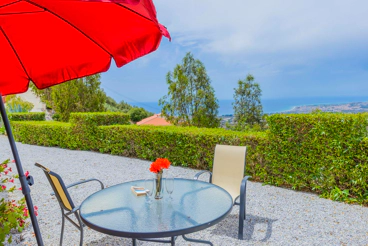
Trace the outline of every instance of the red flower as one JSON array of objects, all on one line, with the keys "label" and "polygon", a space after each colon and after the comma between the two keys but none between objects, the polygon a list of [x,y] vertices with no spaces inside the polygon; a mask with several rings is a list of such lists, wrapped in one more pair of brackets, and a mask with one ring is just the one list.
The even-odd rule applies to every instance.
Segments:
[{"label": "red flower", "polygon": [[26,171],[25,174],[26,177],[30,176],[29,175],[29,171]]},{"label": "red flower", "polygon": [[9,171],[5,170],[4,172],[6,176],[7,175]]},{"label": "red flower", "polygon": [[7,171],[12,172],[12,168],[11,167],[7,169],[9,170]]},{"label": "red flower", "polygon": [[168,169],[170,165],[171,164],[169,160],[165,158],[159,158],[155,161],[163,168]]},{"label": "red flower", "polygon": [[171,164],[169,160],[165,158],[157,158],[155,162],[152,163],[149,170],[152,172],[157,173],[162,171],[162,169],[168,169],[170,165]]},{"label": "red flower", "polygon": [[19,188],[18,189],[18,190],[22,190],[22,187],[21,187]]},{"label": "red flower", "polygon": [[9,182],[14,183],[14,179],[10,179]]},{"label": "red flower", "polygon": [[1,186],[2,190],[5,190],[7,188],[5,187],[7,186],[3,185]]},{"label": "red flower", "polygon": [[22,219],[19,219],[19,225],[21,228],[24,224],[26,222]]},{"label": "red flower", "polygon": [[15,160],[14,159],[10,162],[15,163]]}]

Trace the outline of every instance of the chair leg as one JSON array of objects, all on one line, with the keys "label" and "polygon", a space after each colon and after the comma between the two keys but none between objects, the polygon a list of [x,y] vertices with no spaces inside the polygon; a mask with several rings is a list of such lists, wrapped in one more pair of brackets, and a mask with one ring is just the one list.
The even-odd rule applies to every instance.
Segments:
[{"label": "chair leg", "polygon": [[62,224],[61,231],[60,242],[60,246],[62,246],[63,240],[64,227],[65,223],[65,218],[62,210]]},{"label": "chair leg", "polygon": [[246,183],[247,179],[243,179],[240,189],[240,195],[239,200],[240,198],[239,217],[239,222],[238,235],[238,239],[243,240],[244,221],[246,217]]},{"label": "chair leg", "polygon": [[75,214],[78,220],[80,227],[79,225],[80,229],[80,246],[84,245],[83,244],[83,235],[84,233],[83,228],[83,224],[81,220],[80,216],[78,212],[75,213]]},{"label": "chair leg", "polygon": [[244,220],[246,220],[246,190],[245,188],[244,195]]},{"label": "chair leg", "polygon": [[244,211],[245,211],[243,207],[241,206],[243,205],[240,205],[239,212],[239,222],[238,239],[243,240],[243,234],[244,220],[245,214],[244,216]]}]

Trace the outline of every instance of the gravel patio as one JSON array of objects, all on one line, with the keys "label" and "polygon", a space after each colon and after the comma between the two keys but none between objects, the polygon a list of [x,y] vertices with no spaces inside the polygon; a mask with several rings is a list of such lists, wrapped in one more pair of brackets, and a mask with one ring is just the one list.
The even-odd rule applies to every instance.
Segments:
[{"label": "gravel patio", "polygon": [[[237,239],[238,213],[238,206],[234,207],[230,215],[224,220],[214,226],[202,231],[188,235],[189,237],[212,241],[214,245],[368,245],[368,208],[357,205],[351,205],[332,201],[320,198],[317,195],[275,187],[253,182],[248,182],[247,195],[247,218],[244,230],[245,240],[241,241]],[[45,176],[41,170],[34,166],[35,161],[41,163],[62,176],[66,184],[80,180],[94,177],[99,179],[108,187],[119,183],[143,178],[149,174],[148,168],[151,162],[147,161],[86,151],[69,150],[51,147],[43,147],[17,143],[17,145],[24,169],[29,171],[35,180],[35,184],[31,187],[31,193],[34,205],[38,205],[39,211],[38,220],[45,245],[59,245],[61,222],[60,208],[55,198],[50,196],[51,188]],[[131,245],[131,239],[120,238],[107,235],[85,228],[84,245]],[[98,190],[98,184],[90,185],[82,185],[70,190],[73,199],[78,204],[90,194]],[[67,221],[64,236],[64,245],[79,245],[79,231]],[[36,245],[36,241],[31,232],[31,226],[20,235],[15,235],[15,241],[10,245]],[[13,159],[8,140],[5,136],[0,136],[0,151],[1,161],[7,159]],[[198,170],[179,167],[171,167],[171,171],[175,177],[192,178]],[[185,241],[179,237],[175,245],[197,245]],[[168,245],[139,241],[137,245]]]}]

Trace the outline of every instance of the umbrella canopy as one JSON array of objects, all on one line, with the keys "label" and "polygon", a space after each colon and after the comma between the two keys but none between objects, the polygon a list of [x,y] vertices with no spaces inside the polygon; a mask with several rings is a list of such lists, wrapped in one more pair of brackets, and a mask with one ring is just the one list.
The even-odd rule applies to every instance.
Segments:
[{"label": "umbrella canopy", "polygon": [[[20,93],[27,91],[30,80],[40,89],[46,88],[66,81],[109,70],[112,57],[118,67],[122,66],[157,49],[163,36],[170,37],[166,29],[157,20],[155,8],[151,0],[0,0],[0,96],[4,95]],[[21,163],[6,113],[3,100],[0,100],[0,112],[2,116],[17,167],[19,178],[27,204],[38,245],[44,245],[35,215],[28,185],[33,184],[32,176],[25,177]]]},{"label": "umbrella canopy", "polygon": [[136,59],[157,49],[163,36],[170,37],[165,27],[158,23],[154,6],[151,0],[112,0],[108,1],[58,0],[0,0],[0,93],[4,95],[25,92],[28,88],[29,81],[33,81],[38,88],[42,89],[58,83],[109,70],[112,57],[119,68],[135,59]]}]

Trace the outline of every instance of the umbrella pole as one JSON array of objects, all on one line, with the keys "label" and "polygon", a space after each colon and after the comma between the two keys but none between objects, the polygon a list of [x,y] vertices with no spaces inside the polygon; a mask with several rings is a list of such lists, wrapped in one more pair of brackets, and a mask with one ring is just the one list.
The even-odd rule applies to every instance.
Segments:
[{"label": "umbrella pole", "polygon": [[36,216],[35,217],[34,209],[32,201],[30,194],[30,189],[28,185],[28,182],[24,174],[20,159],[18,153],[13,136],[8,118],[6,113],[4,104],[0,93],[0,108],[1,114],[4,124],[8,137],[17,169],[19,175],[19,179],[21,184],[22,189],[22,193],[24,194],[29,212],[35,235],[36,235],[37,243],[39,246],[43,246],[43,243],[41,235]]}]

